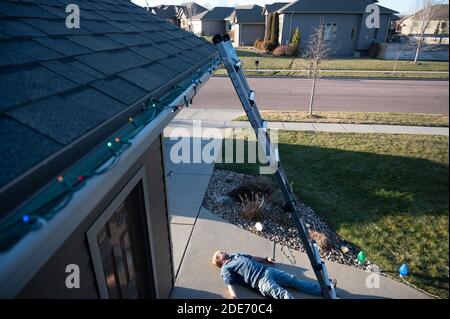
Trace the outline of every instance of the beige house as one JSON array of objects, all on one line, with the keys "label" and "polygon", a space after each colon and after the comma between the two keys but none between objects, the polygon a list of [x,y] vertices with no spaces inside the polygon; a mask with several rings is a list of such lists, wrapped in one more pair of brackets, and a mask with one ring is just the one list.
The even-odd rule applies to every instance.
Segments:
[{"label": "beige house", "polygon": [[189,2],[191,3],[186,3],[182,4],[179,6],[177,6],[178,10],[177,12],[178,18],[180,21],[180,27],[188,31],[193,32],[192,19],[192,17],[203,12],[207,11],[208,10],[204,7],[194,2]]},{"label": "beige house", "polygon": [[[448,44],[449,24],[449,5],[448,4],[444,5],[437,5],[433,7],[433,18],[428,24],[425,29],[425,34],[428,41],[434,42],[437,41],[442,42],[442,38],[446,38]],[[414,14],[406,17],[402,19],[397,22],[397,32],[401,34],[407,36],[414,36],[420,34],[423,26],[426,21],[420,21],[421,11],[419,11]]]}]

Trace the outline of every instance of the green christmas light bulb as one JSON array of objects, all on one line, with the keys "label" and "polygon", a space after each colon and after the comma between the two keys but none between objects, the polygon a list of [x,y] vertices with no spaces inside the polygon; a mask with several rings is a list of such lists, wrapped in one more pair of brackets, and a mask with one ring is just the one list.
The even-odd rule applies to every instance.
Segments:
[{"label": "green christmas light bulb", "polygon": [[358,253],[357,257],[358,261],[362,264],[365,262],[366,258],[366,253],[362,250]]}]

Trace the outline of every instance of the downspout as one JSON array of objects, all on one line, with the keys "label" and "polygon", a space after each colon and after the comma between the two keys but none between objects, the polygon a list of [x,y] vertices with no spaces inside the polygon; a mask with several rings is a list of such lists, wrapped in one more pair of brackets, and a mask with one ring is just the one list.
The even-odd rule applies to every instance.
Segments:
[{"label": "downspout", "polygon": [[290,35],[292,32],[292,21],[294,12],[291,12],[290,21],[289,31],[287,43],[285,43],[286,45],[289,44],[290,39]]}]

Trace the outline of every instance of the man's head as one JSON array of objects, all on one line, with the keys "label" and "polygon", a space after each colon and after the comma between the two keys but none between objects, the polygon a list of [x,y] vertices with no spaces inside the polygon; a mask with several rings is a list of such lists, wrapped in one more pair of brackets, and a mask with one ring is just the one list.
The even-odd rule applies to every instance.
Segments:
[{"label": "man's head", "polygon": [[221,267],[229,258],[229,254],[223,251],[219,250],[213,254],[212,260],[212,264],[216,266]]}]

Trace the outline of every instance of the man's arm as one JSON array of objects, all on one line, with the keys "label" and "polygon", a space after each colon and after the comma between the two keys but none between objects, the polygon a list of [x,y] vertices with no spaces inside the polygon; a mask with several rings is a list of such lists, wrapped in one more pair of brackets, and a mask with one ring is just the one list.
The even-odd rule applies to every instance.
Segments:
[{"label": "man's arm", "polygon": [[274,259],[269,257],[265,257],[251,256],[253,260],[255,260],[257,262],[261,263],[265,262],[273,264],[274,262],[275,264],[275,260]]},{"label": "man's arm", "polygon": [[237,295],[234,285],[228,285],[228,289],[229,293],[232,298],[233,299],[237,299]]}]

